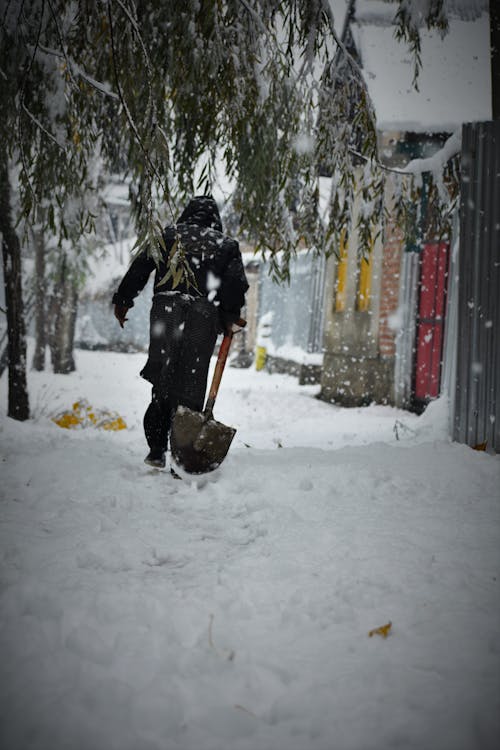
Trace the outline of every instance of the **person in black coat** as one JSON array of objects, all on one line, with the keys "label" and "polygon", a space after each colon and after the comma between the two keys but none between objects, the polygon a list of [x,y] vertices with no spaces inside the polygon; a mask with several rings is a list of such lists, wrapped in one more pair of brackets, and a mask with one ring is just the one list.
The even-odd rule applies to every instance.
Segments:
[{"label": "person in black coat", "polygon": [[[203,409],[209,364],[218,333],[229,331],[240,316],[248,286],[238,242],[223,234],[220,216],[215,200],[209,196],[197,196],[190,201],[175,225],[166,226],[163,237],[165,245],[159,264],[145,251],[133,261],[112,299],[115,316],[123,328],[128,310],[134,306],[133,300],[145,286],[152,271],[155,271],[154,294],[150,317],[150,341],[148,359],[140,374],[152,384],[152,398],[144,416],[144,430],[149,449],[145,462],[157,468],[164,467],[172,416],[179,404],[198,411]],[[172,277],[166,278],[172,251],[183,254],[186,272],[175,288]]]}]

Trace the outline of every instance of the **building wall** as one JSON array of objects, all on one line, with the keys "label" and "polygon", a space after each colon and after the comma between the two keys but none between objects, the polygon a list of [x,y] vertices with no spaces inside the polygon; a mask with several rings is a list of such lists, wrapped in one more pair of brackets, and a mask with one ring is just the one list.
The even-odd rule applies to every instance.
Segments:
[{"label": "building wall", "polygon": [[381,357],[394,359],[395,354],[395,327],[393,319],[397,312],[399,303],[400,273],[401,258],[403,243],[403,232],[390,220],[384,228],[384,239],[382,259],[380,299],[379,342],[379,352]]},{"label": "building wall", "polygon": [[[401,247],[401,238],[391,225],[383,243],[381,238],[377,239],[371,252],[371,284],[369,301],[367,310],[360,310],[357,300],[360,277],[360,262],[356,230],[352,231],[348,244],[344,310],[338,310],[337,297],[339,290],[339,260],[333,256],[328,262],[325,295],[325,317],[324,360],[320,398],[347,406],[356,406],[373,402],[384,403],[393,403],[395,337],[390,322],[390,316],[397,310],[399,298],[399,271]],[[355,206],[353,226],[357,223],[357,210]]]},{"label": "building wall", "polygon": [[[394,405],[420,412],[436,394],[437,379],[441,377],[444,358],[442,332],[447,316],[444,309],[449,279],[447,266],[450,238],[433,235],[432,222],[427,225],[426,214],[421,212],[414,236],[406,240],[401,231],[390,222],[385,225],[384,262],[380,335],[380,352],[382,357],[395,357],[394,394]],[[403,167],[409,158],[423,158],[434,155],[446,142],[448,135],[444,133],[423,134],[390,132],[379,134],[379,149],[389,167]],[[385,203],[389,216],[394,215],[392,178],[389,174],[386,184]],[[418,210],[429,210],[423,198]]]}]

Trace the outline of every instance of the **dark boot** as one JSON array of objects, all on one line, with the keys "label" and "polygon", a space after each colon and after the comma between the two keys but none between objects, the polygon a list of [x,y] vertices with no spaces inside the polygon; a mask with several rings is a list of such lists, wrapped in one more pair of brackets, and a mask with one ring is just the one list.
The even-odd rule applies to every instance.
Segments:
[{"label": "dark boot", "polygon": [[156,468],[165,468],[165,454],[167,450],[170,427],[170,408],[168,402],[160,397],[157,389],[153,387],[151,403],[146,411],[143,422],[145,435],[150,451],[148,455],[145,459],[145,463]]},{"label": "dark boot", "polygon": [[159,469],[164,468],[166,464],[165,453],[160,450],[151,450],[144,460],[145,463],[154,468]]}]

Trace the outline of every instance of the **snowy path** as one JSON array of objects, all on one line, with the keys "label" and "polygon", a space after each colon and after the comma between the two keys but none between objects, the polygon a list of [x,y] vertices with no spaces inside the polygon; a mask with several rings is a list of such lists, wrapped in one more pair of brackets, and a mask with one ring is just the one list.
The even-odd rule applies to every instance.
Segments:
[{"label": "snowy path", "polygon": [[[495,747],[500,725],[500,542],[500,460],[443,440],[442,406],[438,403],[421,418],[388,408],[340,410],[313,399],[316,388],[300,388],[292,378],[228,369],[216,416],[238,427],[237,441],[222,468],[202,481],[181,481],[149,469],[141,462],[145,453],[140,422],[149,388],[134,376],[145,357],[78,352],[79,372],[71,376],[31,375],[35,422],[25,426],[1,417],[1,692],[0,745],[7,750],[42,749],[123,750],[376,750],[388,748],[451,750]],[[118,409],[130,427],[122,433],[59,430],[46,417],[83,396],[96,406]],[[393,621],[390,638],[368,637],[368,630]],[[1,404],[5,410],[5,377],[0,384]]]}]

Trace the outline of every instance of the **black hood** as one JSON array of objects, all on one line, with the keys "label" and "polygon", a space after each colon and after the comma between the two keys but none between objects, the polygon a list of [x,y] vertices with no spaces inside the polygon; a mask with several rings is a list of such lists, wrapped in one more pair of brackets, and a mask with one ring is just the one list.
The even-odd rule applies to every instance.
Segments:
[{"label": "black hood", "polygon": [[210,196],[197,196],[190,200],[178,219],[177,224],[185,223],[186,224],[194,224],[202,227],[211,228],[222,233],[222,224],[218,208],[214,199]]}]

